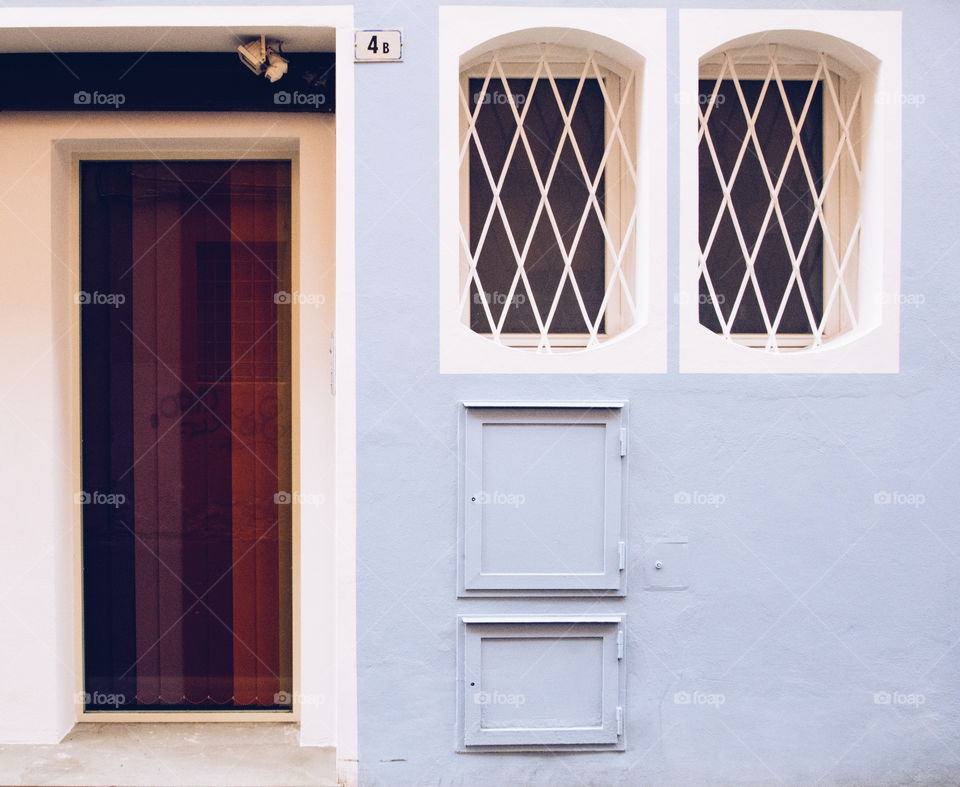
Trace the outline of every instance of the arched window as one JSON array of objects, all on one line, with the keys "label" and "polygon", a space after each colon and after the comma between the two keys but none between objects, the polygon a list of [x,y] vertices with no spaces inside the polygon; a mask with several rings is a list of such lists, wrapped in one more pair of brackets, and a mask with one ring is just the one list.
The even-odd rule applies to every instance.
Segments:
[{"label": "arched window", "polygon": [[860,120],[862,96],[859,76],[823,53],[769,43],[747,48],[724,50],[700,61],[699,90],[699,242],[700,249],[699,322],[715,332],[742,344],[774,351],[815,347],[857,327],[856,289],[860,231]]},{"label": "arched window", "polygon": [[629,329],[637,321],[637,283],[635,265],[637,232],[636,73],[594,50],[540,42],[496,50],[462,66],[460,82],[460,208],[461,320],[475,332],[510,347],[525,347],[548,353],[596,346]]},{"label": "arched window", "polygon": [[900,135],[901,61],[898,14],[796,10],[697,10],[681,13],[680,74],[683,90],[681,108],[681,175],[680,370],[691,372],[896,372],[899,362]]}]

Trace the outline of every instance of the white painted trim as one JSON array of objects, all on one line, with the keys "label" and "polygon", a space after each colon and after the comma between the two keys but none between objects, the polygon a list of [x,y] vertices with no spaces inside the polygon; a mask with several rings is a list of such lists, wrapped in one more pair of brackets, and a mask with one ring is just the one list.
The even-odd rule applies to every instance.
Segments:
[{"label": "white painted trim", "polygon": [[519,623],[544,624],[587,623],[614,624],[622,624],[625,620],[625,615],[606,615],[590,616],[568,615],[536,616],[518,615],[508,616],[501,615],[497,616],[460,616],[460,622],[464,624],[485,624],[506,623],[515,624]]},{"label": "white painted trim", "polygon": [[[439,146],[440,262],[439,267],[440,373],[609,373],[666,371],[666,26],[666,12],[662,9],[643,9],[441,6],[439,10]],[[459,158],[460,129],[459,84],[461,65],[482,54],[485,49],[534,42],[539,39],[592,48],[639,71],[637,161],[638,174],[636,266],[639,292],[637,326],[598,346],[550,354],[497,344],[462,323],[458,304],[461,296],[459,230],[460,173]]]},{"label": "white painted trim", "polygon": [[[335,155],[337,176],[324,206],[336,212],[335,353],[337,360],[337,389],[329,431],[334,438],[334,468],[324,467],[334,489],[334,525],[311,521],[303,532],[329,564],[327,572],[312,564],[302,576],[301,591],[305,598],[330,598],[330,607],[314,620],[301,622],[310,635],[301,637],[301,663],[310,663],[322,678],[309,688],[322,687],[321,696],[336,700],[304,707],[301,720],[301,745],[337,745],[338,775],[343,784],[357,785],[356,602],[356,367],[354,223],[354,69],[352,59],[354,15],[353,5],[252,6],[178,6],[173,14],[169,6],[28,7],[0,9],[0,51],[4,51],[5,32],[29,28],[39,37],[46,31],[81,40],[85,30],[103,28],[157,28],[165,32],[164,45],[175,43],[178,29],[203,27],[229,32],[243,26],[296,28],[301,36],[312,28],[335,28],[338,57],[336,78],[337,98]],[[299,391],[307,405],[329,391],[328,356],[330,336],[309,331],[308,320],[299,325],[301,336],[300,359],[312,360],[315,370]],[[24,732],[22,741],[47,742],[60,738],[71,727],[73,697],[64,695],[56,716],[35,732]],[[315,458],[304,457],[299,473],[306,478],[319,467]],[[322,425],[322,415],[301,419],[301,433]],[[233,115],[220,122],[219,137],[223,135],[223,122],[247,122],[251,115]],[[74,650],[72,631],[62,633],[63,650]],[[58,593],[73,596],[77,582],[72,577]],[[73,403],[62,403],[66,414],[74,420],[80,408]],[[157,137],[162,139],[170,114],[157,121]],[[66,252],[68,243],[53,238],[52,249]],[[214,114],[203,118],[208,125],[217,121]],[[301,146],[301,164],[310,159]],[[304,262],[320,259],[307,253]],[[76,346],[70,356],[76,365]],[[322,432],[311,438],[316,445]],[[68,506],[64,515],[74,516]]]},{"label": "white painted trim", "polygon": [[[349,54],[354,44],[354,15],[352,5],[337,10],[336,132],[336,322],[333,346],[335,362],[335,441],[336,601],[336,725],[337,769],[339,782],[349,787],[359,784],[357,653],[357,374],[355,220],[355,64]],[[322,740],[314,741],[301,729],[301,744],[323,745]]]},{"label": "white painted trim", "polygon": [[699,60],[722,46],[745,46],[760,39],[820,51],[860,74],[864,88],[862,123],[868,134],[862,145],[864,178],[860,188],[863,226],[858,273],[859,328],[816,349],[770,353],[725,340],[698,324],[698,163],[697,104],[691,99],[680,104],[680,267],[678,300],[680,304],[680,371],[728,373],[882,373],[899,371],[901,164],[901,12],[885,11],[682,9],[680,13],[680,97],[698,95]]},{"label": "white painted trim", "polygon": [[511,409],[524,408],[550,409],[561,408],[590,409],[617,409],[625,407],[626,402],[622,400],[615,401],[483,401],[462,401],[463,408],[507,408]]}]

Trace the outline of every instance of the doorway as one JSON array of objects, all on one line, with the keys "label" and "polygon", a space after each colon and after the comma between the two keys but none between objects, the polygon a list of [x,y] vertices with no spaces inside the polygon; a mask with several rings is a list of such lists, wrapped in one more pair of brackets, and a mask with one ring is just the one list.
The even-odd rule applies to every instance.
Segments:
[{"label": "doorway", "polygon": [[293,690],[291,164],[282,160],[197,160],[80,161],[80,236],[82,517],[84,711],[290,710]]}]

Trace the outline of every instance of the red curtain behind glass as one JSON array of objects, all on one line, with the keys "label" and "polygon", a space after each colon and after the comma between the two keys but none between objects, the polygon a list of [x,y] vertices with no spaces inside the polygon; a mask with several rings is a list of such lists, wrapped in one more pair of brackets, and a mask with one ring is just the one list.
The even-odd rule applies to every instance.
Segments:
[{"label": "red curtain behind glass", "polygon": [[[88,682],[115,683],[135,675],[135,694],[124,707],[250,708],[288,705],[291,686],[291,507],[286,496],[291,486],[290,403],[290,346],[289,263],[290,172],[288,162],[117,162],[85,164],[84,178],[97,178],[98,188],[84,187],[84,222],[110,223],[111,210],[129,216],[130,253],[82,257],[84,269],[123,264],[132,307],[107,318],[115,332],[117,320],[132,337],[129,358],[118,358],[111,368],[131,369],[132,419],[108,423],[98,414],[84,415],[84,444],[94,450],[98,435],[132,430],[132,457],[113,458],[105,474],[132,491],[132,504],[108,530],[116,537],[98,535],[85,550],[85,572],[109,572],[125,578],[120,562],[132,560],[132,588],[119,581],[100,584],[85,594],[85,619],[116,606],[117,594],[133,594],[132,621],[111,622],[110,642],[86,642]],[[90,322],[84,333],[85,358],[98,338],[99,323]],[[124,546],[124,528],[133,534],[131,550]],[[85,407],[96,389],[84,387]]]}]

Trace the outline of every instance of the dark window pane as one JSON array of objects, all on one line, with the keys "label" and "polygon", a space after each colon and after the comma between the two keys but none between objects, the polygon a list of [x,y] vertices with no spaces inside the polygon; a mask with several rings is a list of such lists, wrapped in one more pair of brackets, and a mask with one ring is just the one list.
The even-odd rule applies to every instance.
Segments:
[{"label": "dark window pane", "polygon": [[[564,125],[558,102],[548,80],[542,78],[531,91],[532,79],[508,79],[508,88],[500,80],[491,79],[483,93],[484,79],[469,79],[471,109],[481,104],[475,127],[495,183],[508,167],[500,197],[516,247],[521,253],[531,231],[532,237],[524,268],[531,285],[541,319],[546,320],[563,274],[563,256],[546,210],[536,217],[540,194],[534,172],[546,183],[557,149],[561,155],[547,195],[565,248],[571,248],[588,202],[589,189],[569,138],[561,142]],[[496,323],[505,309],[504,333],[539,333],[534,311],[521,278],[511,298],[507,297],[518,266],[501,214],[495,211],[476,266],[483,290],[471,285],[470,319],[473,330],[483,333],[491,332],[482,301],[486,300]],[[592,207],[572,259],[572,269],[590,321],[595,323],[603,297],[605,282],[605,244],[599,219]],[[597,179],[604,150],[604,101],[598,81],[585,80],[570,124],[590,181]],[[475,140],[470,146],[470,249],[475,255],[493,203],[493,192]],[[564,281],[550,333],[586,333],[588,329],[569,278]],[[508,155],[517,127],[507,96],[507,88],[513,95],[519,110],[527,109],[524,124],[536,170],[520,140],[508,162]],[[555,79],[564,110],[571,110],[579,79]],[[604,206],[604,177],[600,176],[596,192],[602,213]]]},{"label": "dark window pane", "polygon": [[[814,214],[815,202],[823,181],[823,120],[822,83],[818,83],[799,136],[817,190],[811,190],[796,149],[786,162],[793,134],[778,87],[770,82],[755,124],[763,157],[775,186],[786,165],[787,170],[778,196],[793,253],[799,253]],[[706,262],[724,321],[729,319],[746,271],[745,258],[730,214],[725,210]],[[731,193],[738,222],[749,252],[757,243],[771,199],[755,145],[750,141]],[[709,131],[725,181],[730,179],[747,132],[746,116],[732,80],[723,80],[709,120]],[[781,227],[774,213],[763,233],[754,269],[771,325],[775,319],[793,270]],[[705,138],[699,147],[699,227],[701,248],[705,248],[722,202],[722,185]],[[800,272],[814,320],[821,321],[823,304],[823,234],[818,220],[800,262]],[[759,302],[749,281],[732,326],[732,333],[766,333]],[[811,334],[810,323],[797,286],[794,281],[777,333]],[[784,88],[794,119],[798,120],[812,85],[809,80],[784,80]],[[720,334],[721,330],[705,279],[700,278],[700,323]],[[739,81],[750,113],[755,111],[763,83],[760,79]],[[715,80],[700,80],[700,95],[710,95],[716,88]]]}]

